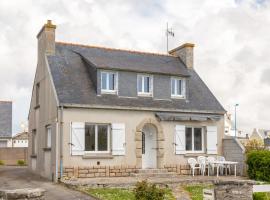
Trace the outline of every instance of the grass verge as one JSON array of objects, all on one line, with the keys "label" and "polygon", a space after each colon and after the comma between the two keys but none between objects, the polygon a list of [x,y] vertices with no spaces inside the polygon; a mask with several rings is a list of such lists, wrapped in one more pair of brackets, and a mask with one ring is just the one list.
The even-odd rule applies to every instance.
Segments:
[{"label": "grass verge", "polygon": [[270,200],[270,193],[264,192],[255,192],[257,193],[253,193],[253,200]]},{"label": "grass verge", "polygon": [[[102,200],[135,200],[135,196],[133,191],[132,190],[117,188],[84,188],[80,190],[84,191],[83,192],[95,197],[96,197]],[[170,189],[166,189],[166,193],[165,198],[164,200],[175,200],[175,199]]]},{"label": "grass verge", "polygon": [[203,200],[203,189],[209,189],[213,188],[213,185],[205,185],[201,184],[203,185],[189,185],[184,187],[184,188],[188,193],[189,191],[190,196],[192,200]]}]

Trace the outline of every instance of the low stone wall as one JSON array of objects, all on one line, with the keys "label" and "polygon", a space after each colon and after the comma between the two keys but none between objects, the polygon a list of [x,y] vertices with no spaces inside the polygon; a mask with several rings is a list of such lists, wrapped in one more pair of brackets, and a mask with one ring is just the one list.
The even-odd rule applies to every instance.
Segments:
[{"label": "low stone wall", "polygon": [[[174,172],[180,175],[190,175],[190,166],[188,165],[164,165],[164,168],[168,170],[168,172]],[[198,174],[199,172],[199,170],[195,170],[195,174]]]},{"label": "low stone wall", "polygon": [[0,190],[0,199],[3,200],[29,200],[27,199],[34,200],[44,200],[45,198],[44,196],[45,190],[38,188],[34,189],[30,188],[24,188],[24,189],[6,190]]},{"label": "low stone wall", "polygon": [[63,176],[68,177],[88,178],[99,177],[123,177],[130,176],[130,174],[135,172],[137,168],[135,167],[137,166],[93,166],[89,167],[65,167],[64,170]]},{"label": "low stone wall", "polygon": [[20,160],[24,160],[27,164],[28,153],[28,149],[23,147],[18,147],[14,148],[0,148],[0,160],[2,160],[3,161],[5,165],[17,165],[17,161]]},{"label": "low stone wall", "polygon": [[254,181],[243,181],[237,180],[239,181],[216,181],[214,191],[216,200],[232,199],[247,200],[252,200],[253,198],[252,193],[253,195],[253,188],[252,188],[255,183]]}]

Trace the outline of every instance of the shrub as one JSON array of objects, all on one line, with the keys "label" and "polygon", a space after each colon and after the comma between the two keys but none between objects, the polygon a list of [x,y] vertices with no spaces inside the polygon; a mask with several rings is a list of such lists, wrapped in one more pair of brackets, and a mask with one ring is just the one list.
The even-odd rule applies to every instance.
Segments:
[{"label": "shrub", "polygon": [[244,145],[246,150],[246,153],[248,153],[254,150],[264,150],[264,142],[261,140],[256,139],[252,139],[250,140]]},{"label": "shrub", "polygon": [[134,188],[135,198],[137,200],[163,200],[165,199],[165,195],[166,193],[165,189],[160,188],[158,187],[154,184],[149,183],[145,180],[141,182],[139,182],[137,183],[135,189]]},{"label": "shrub", "polygon": [[248,176],[252,179],[264,181],[270,181],[270,151],[266,150],[260,150],[258,151],[251,151],[251,152],[247,154]]},{"label": "shrub", "polygon": [[4,161],[2,160],[0,160],[0,166],[3,165],[4,165]]},{"label": "shrub", "polygon": [[22,166],[26,165],[26,162],[23,160],[17,160],[17,165]]},{"label": "shrub", "polygon": [[258,193],[253,193],[253,200],[269,200],[270,198],[270,193],[262,192],[256,192]]}]

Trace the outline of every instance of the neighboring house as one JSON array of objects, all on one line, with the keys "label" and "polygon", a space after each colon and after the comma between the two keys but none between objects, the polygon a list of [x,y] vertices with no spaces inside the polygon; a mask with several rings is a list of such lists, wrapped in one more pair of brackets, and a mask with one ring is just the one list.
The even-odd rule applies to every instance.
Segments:
[{"label": "neighboring house", "polygon": [[23,132],[16,134],[12,139],[12,146],[15,147],[28,147],[28,132]]},{"label": "neighboring house", "polygon": [[[137,168],[166,168],[174,166],[178,169],[182,165],[186,165],[188,158],[192,157],[222,154],[222,140],[224,136],[224,109],[199,76],[193,66],[193,44],[187,43],[170,51],[168,55],[73,44],[67,43],[55,42],[55,26],[49,21],[43,27],[37,36],[38,42],[38,60],[29,113],[29,168],[44,177],[56,179],[63,175],[84,177],[103,176],[127,176]],[[93,170],[83,170],[77,167],[87,167]]]},{"label": "neighboring house", "polygon": [[248,135],[244,132],[240,130],[236,129],[238,130],[235,131],[234,123],[232,119],[232,115],[230,113],[226,113],[224,116],[224,128],[225,134],[226,136],[230,136],[234,137],[236,136],[238,138],[246,138],[244,139],[248,138]]},{"label": "neighboring house", "polygon": [[12,102],[10,101],[0,101],[0,148],[7,147],[12,147]]},{"label": "neighboring house", "polygon": [[266,138],[270,137],[270,130],[258,129],[254,128],[253,131],[250,136],[250,139],[255,139],[262,140],[262,141]]}]

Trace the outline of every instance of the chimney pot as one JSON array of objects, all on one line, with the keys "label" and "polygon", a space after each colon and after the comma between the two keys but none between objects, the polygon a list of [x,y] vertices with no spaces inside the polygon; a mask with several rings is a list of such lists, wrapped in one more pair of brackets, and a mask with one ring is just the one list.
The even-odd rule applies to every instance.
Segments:
[{"label": "chimney pot", "polygon": [[176,56],[178,56],[185,64],[187,68],[192,69],[194,64],[193,57],[193,49],[195,45],[192,43],[186,43],[176,48],[169,51],[169,54]]}]

